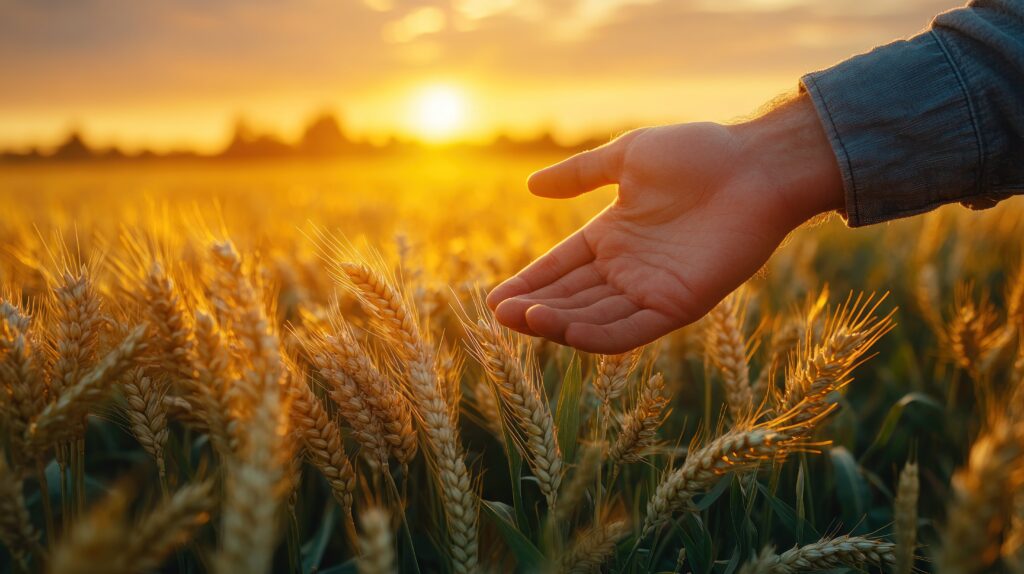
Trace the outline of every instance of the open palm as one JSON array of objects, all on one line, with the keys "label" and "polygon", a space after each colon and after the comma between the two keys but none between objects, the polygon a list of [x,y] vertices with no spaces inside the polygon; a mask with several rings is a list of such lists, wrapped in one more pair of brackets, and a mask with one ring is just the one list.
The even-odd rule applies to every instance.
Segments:
[{"label": "open palm", "polygon": [[699,318],[761,267],[789,231],[798,224],[781,195],[755,163],[744,159],[748,153],[730,128],[709,122],[641,129],[627,134],[602,147],[575,156],[533,175],[528,183],[532,192],[543,197],[569,198],[607,184],[619,184],[618,199],[586,225],[489,294],[487,301],[501,323],[524,333],[540,336],[590,352],[620,353],[652,341]]}]

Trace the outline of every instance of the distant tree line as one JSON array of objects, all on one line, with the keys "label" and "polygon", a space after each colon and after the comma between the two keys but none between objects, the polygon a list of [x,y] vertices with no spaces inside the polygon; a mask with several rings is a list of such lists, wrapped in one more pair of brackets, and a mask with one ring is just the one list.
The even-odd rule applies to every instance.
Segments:
[{"label": "distant tree line", "polygon": [[[117,147],[101,148],[90,147],[78,130],[72,130],[61,144],[51,150],[33,148],[26,151],[12,151],[0,152],[0,162],[17,163],[24,162],[69,161],[73,162],[96,161],[197,160],[242,160],[288,158],[309,158],[326,159],[356,156],[410,153],[427,147],[419,142],[392,137],[382,143],[373,143],[348,137],[334,113],[324,113],[314,118],[307,126],[297,142],[289,143],[278,135],[253,129],[244,119],[237,122],[230,142],[219,152],[207,154],[188,149],[159,153],[149,150],[128,154]],[[445,145],[445,149],[465,151],[475,150],[511,154],[570,152],[600,145],[606,139],[594,138],[568,145],[560,143],[547,131],[532,138],[520,139],[503,134],[484,144],[456,143]]]}]

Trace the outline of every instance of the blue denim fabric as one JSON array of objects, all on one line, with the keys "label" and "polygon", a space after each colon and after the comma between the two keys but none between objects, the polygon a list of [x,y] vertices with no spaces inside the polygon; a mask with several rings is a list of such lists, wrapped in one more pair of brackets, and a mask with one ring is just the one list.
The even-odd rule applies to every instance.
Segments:
[{"label": "blue denim fabric", "polygon": [[947,203],[960,202],[973,208],[990,207],[1005,197],[1024,192],[1024,0],[974,0],[964,8],[941,14],[933,20],[930,30],[908,40],[894,42],[802,78],[801,85],[810,95],[834,150],[842,174],[846,196],[846,215],[849,226],[860,226],[921,213]]}]

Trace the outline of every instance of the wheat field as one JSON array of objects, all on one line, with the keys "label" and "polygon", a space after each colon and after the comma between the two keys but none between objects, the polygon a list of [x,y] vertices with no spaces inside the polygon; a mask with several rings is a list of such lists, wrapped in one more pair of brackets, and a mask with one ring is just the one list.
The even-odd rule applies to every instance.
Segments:
[{"label": "wheat field", "polygon": [[879,572],[1024,572],[1024,288],[1023,211],[1011,201],[984,213],[949,207],[919,219],[853,231],[834,220],[796,231],[762,271],[704,319],[646,348],[622,356],[592,356],[510,332],[497,324],[481,302],[484,292],[584,222],[612,197],[607,190],[561,205],[528,198],[521,181],[544,160],[432,159],[348,165],[215,167],[12,169],[3,174],[4,215],[0,219],[0,572],[361,572],[683,572],[704,573]]}]

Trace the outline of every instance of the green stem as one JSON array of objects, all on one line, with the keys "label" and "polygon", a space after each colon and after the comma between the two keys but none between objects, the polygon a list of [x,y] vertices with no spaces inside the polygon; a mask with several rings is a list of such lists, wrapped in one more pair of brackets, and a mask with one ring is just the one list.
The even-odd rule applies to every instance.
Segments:
[{"label": "green stem", "polygon": [[289,530],[287,540],[287,544],[289,559],[289,569],[292,574],[296,574],[301,572],[301,562],[299,536],[299,526],[297,517],[293,506],[289,510]]},{"label": "green stem", "polygon": [[[67,459],[67,452],[61,452],[58,458],[60,491],[61,499],[61,517],[62,527],[69,525],[71,520],[71,505],[69,489],[69,475],[70,471]],[[57,445],[58,451],[65,451],[65,445]]]},{"label": "green stem", "polygon": [[85,505],[85,441],[83,437],[75,440],[74,448],[75,468],[74,477],[75,483],[76,516],[84,513]]},{"label": "green stem", "polygon": [[[766,501],[765,508],[762,519],[762,526],[759,530],[759,547],[762,548],[768,544],[771,531],[771,525],[773,518],[773,507],[770,501]],[[774,496],[777,490],[781,472],[781,465],[777,463],[773,463],[769,486],[769,492]]]},{"label": "green stem", "polygon": [[[598,434],[598,444],[604,444],[607,442],[608,422],[611,415],[611,408],[609,404],[603,403],[598,412],[597,430]],[[604,491],[603,486],[603,473],[600,468],[596,474],[595,499],[595,514],[594,519],[596,524],[601,519],[602,513]]]},{"label": "green stem", "polygon": [[55,539],[54,516],[50,498],[48,482],[45,471],[45,466],[40,458],[37,462],[37,479],[43,508],[48,547],[54,548]]},{"label": "green stem", "polygon": [[[405,544],[408,548],[412,556],[412,563],[416,574],[420,574],[420,572],[409,525],[407,521],[405,499],[403,495],[399,495],[398,489],[393,477],[389,472],[385,472],[386,480],[391,495],[395,497],[398,506],[401,510],[401,528]],[[403,490],[407,484],[403,482]],[[403,467],[406,473],[408,468]]]}]

